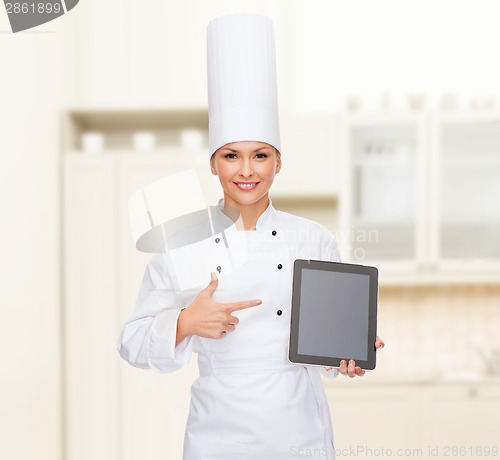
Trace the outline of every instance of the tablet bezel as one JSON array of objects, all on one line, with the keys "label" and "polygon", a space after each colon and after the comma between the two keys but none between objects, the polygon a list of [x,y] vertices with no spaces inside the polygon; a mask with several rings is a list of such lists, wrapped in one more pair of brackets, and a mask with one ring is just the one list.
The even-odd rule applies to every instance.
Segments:
[{"label": "tablet bezel", "polygon": [[377,335],[377,315],[378,293],[378,271],[376,267],[353,264],[314,260],[297,259],[294,263],[293,279],[292,302],[290,320],[289,361],[293,363],[318,365],[334,367],[340,367],[340,361],[344,359],[348,361],[351,357],[343,356],[334,356],[336,357],[313,355],[303,355],[298,353],[298,339],[300,315],[300,305],[302,273],[303,269],[308,269],[344,273],[348,273],[365,275],[369,275],[368,334],[368,340],[367,361],[356,360],[356,365],[365,370],[371,370],[375,369],[376,363],[376,356],[375,343]]}]

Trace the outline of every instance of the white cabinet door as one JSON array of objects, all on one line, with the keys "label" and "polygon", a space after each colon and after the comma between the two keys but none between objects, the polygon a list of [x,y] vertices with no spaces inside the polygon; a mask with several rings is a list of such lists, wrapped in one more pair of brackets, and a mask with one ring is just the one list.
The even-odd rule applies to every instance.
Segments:
[{"label": "white cabinet door", "polygon": [[476,458],[493,456],[491,452],[487,456],[486,449],[496,447],[498,452],[495,456],[500,455],[500,387],[491,385],[448,385],[428,389],[425,402],[424,435],[426,445],[438,448],[439,458],[448,458],[452,456],[460,456],[468,458]]},{"label": "white cabinet door", "polygon": [[220,15],[239,12],[256,12],[268,14],[270,10],[269,0],[261,0],[249,2],[245,0],[177,1],[150,0],[146,3],[129,1],[111,0],[104,2],[97,0],[88,0],[75,17],[80,38],[74,53],[79,56],[80,71],[76,104],[96,103],[100,105],[139,106],[150,105],[168,107],[198,107],[207,105],[206,80],[206,27],[210,19]]},{"label": "white cabinet door", "polygon": [[66,403],[65,408],[66,460],[121,460],[118,450],[118,359],[116,349],[117,328],[116,263],[116,228],[113,212],[115,204],[114,159],[110,157],[90,157],[82,155],[69,155],[64,158],[64,314],[64,342]]},{"label": "white cabinet door", "polygon": [[369,386],[353,381],[351,385],[341,384],[335,386],[335,381],[327,383],[326,390],[331,409],[334,429],[335,445],[338,455],[369,459],[383,456],[433,458],[444,459],[454,457],[466,458],[495,457],[500,456],[500,386],[491,384],[426,384]]},{"label": "white cabinet door", "polygon": [[280,122],[282,155],[282,169],[276,176],[271,192],[272,196],[285,196],[298,198],[312,196],[318,197],[323,196],[332,197],[338,192],[337,175],[338,165],[336,154],[336,126],[334,118],[330,115],[319,116],[314,114],[309,116],[300,116],[282,118]]},{"label": "white cabinet door", "polygon": [[365,261],[383,266],[387,270],[392,268],[397,272],[405,268],[409,271],[414,271],[425,259],[425,246],[426,242],[425,227],[425,210],[427,195],[425,180],[426,142],[425,121],[422,117],[412,116],[387,116],[376,117],[354,116],[344,120],[342,130],[342,180],[340,206],[342,234],[349,235],[349,260],[361,263]]},{"label": "white cabinet door", "polygon": [[435,199],[432,203],[433,230],[432,251],[433,262],[443,268],[449,268],[474,264],[476,269],[500,268],[500,126],[497,115],[461,115],[435,117],[433,121],[433,158],[435,166],[432,170]]},{"label": "white cabinet door", "polygon": [[353,456],[369,459],[383,455],[382,450],[388,455],[389,449],[395,457],[398,449],[412,449],[419,448],[418,428],[419,424],[418,399],[419,395],[417,387],[392,385],[362,387],[362,383],[357,384],[353,381],[353,385],[337,385],[333,382],[327,386],[327,396],[330,405],[333,425],[335,446],[338,456]]}]

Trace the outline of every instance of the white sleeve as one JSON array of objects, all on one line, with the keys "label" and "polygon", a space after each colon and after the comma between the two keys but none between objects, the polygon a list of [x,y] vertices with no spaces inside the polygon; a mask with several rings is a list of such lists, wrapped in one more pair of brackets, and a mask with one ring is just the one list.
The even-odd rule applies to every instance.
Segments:
[{"label": "white sleeve", "polygon": [[152,370],[159,373],[165,373],[175,371],[188,362],[191,356],[193,340],[192,336],[187,337],[176,346],[177,322],[180,312],[186,305],[180,304],[180,297],[166,267],[164,253],[158,253],[153,255],[146,269],[133,313],[123,326],[119,336],[117,348],[122,358],[133,366]]}]

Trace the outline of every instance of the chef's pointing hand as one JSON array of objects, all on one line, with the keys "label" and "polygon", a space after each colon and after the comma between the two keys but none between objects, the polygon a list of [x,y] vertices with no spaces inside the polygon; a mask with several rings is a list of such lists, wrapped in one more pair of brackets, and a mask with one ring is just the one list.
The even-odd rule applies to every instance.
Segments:
[{"label": "chef's pointing hand", "polygon": [[211,281],[206,288],[201,291],[190,306],[182,310],[178,318],[177,329],[176,345],[182,341],[185,337],[192,335],[196,335],[207,338],[221,338],[225,336],[227,332],[234,330],[239,321],[237,317],[232,315],[232,312],[253,307],[261,304],[262,300],[254,300],[226,303],[217,302],[213,300],[213,295],[218,286],[218,279],[213,271],[211,274]]}]

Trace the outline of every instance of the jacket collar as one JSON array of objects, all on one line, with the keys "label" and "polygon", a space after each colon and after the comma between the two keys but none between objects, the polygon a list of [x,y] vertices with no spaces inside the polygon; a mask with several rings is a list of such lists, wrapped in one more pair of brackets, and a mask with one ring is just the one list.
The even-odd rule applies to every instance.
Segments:
[{"label": "jacket collar", "polygon": [[[256,231],[263,230],[272,226],[276,216],[277,212],[273,205],[270,196],[268,206],[260,216],[257,220],[256,225]],[[218,205],[219,210],[221,214],[224,206],[224,198],[220,198]]]}]

